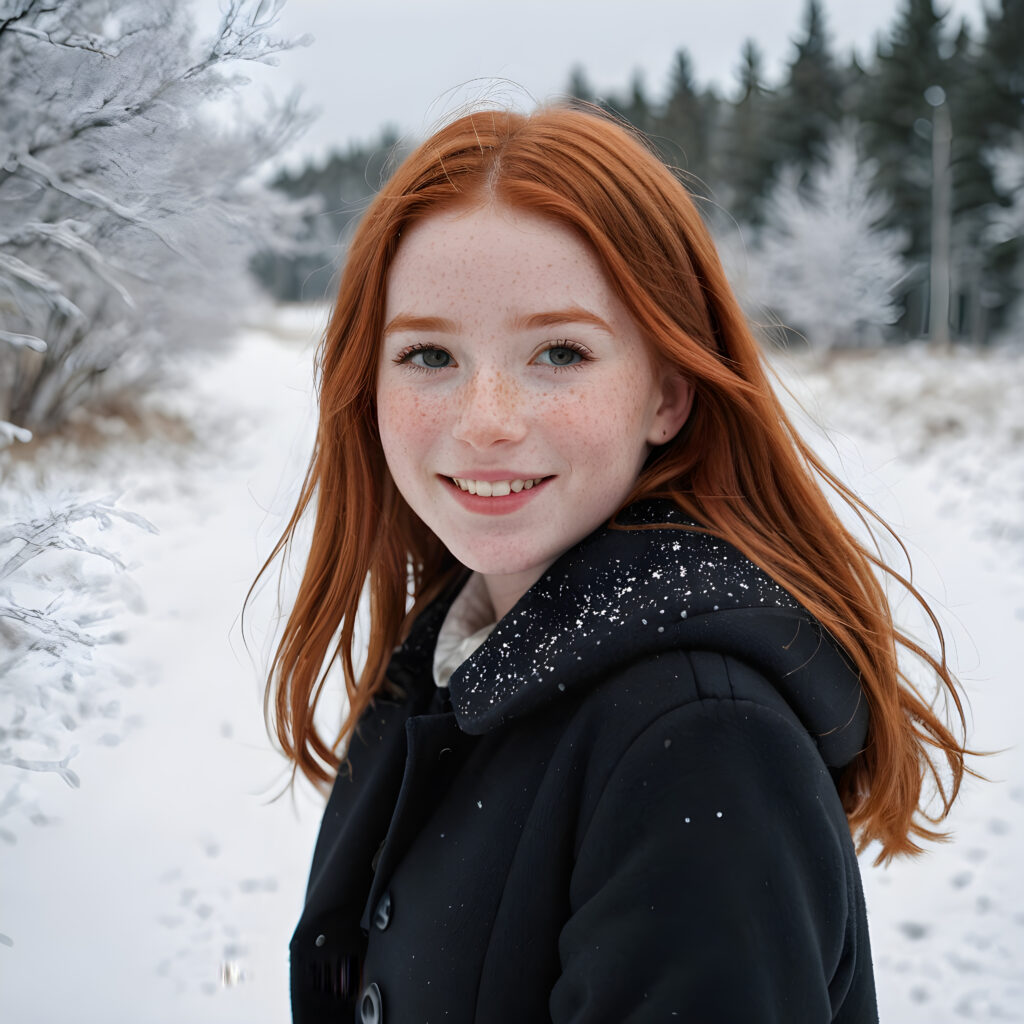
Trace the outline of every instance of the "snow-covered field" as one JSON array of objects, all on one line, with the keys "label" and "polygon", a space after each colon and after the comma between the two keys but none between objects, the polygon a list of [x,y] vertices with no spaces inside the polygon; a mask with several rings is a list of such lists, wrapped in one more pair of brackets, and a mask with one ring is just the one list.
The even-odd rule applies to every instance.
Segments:
[{"label": "snow-covered field", "polygon": [[[247,330],[233,354],[206,363],[182,391],[150,402],[151,418],[194,427],[135,435],[108,424],[105,443],[79,448],[51,444],[45,458],[49,479],[32,487],[81,489],[89,498],[120,492],[119,505],[151,520],[159,535],[120,524],[105,539],[129,560],[146,609],[118,616],[127,641],[97,655],[126,670],[134,685],[117,688],[119,727],[98,743],[84,743],[72,763],[83,784],[75,791],[52,775],[29,780],[42,808],[56,820],[42,826],[18,825],[16,844],[0,844],[0,1019],[11,1024],[181,1024],[287,1021],[287,941],[298,912],[319,812],[309,791],[269,803],[287,777],[262,728],[260,672],[243,645],[237,616],[246,591],[286,512],[304,466],[312,429],[310,355],[322,314],[288,311],[266,329]],[[950,822],[955,840],[916,860],[877,870],[868,851],[863,860],[883,1024],[1024,1020],[1024,759],[1017,740],[1024,723],[1024,354],[935,354],[914,348],[820,364],[779,359],[778,369],[800,403],[832,432],[815,440],[820,452],[899,530],[915,560],[915,579],[937,603],[968,693],[974,745],[1003,752],[979,765],[993,782],[970,781]],[[20,462],[3,486],[25,484],[36,470]],[[260,599],[253,624],[266,623],[271,601]]]}]

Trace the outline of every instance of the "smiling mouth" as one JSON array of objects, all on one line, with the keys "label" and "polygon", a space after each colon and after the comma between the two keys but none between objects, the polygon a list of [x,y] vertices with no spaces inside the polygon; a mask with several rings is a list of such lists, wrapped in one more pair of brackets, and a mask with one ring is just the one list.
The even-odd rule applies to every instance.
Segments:
[{"label": "smiling mouth", "polygon": [[487,481],[450,477],[448,479],[462,491],[482,497],[502,497],[525,490],[529,490],[550,477],[545,477],[522,479],[518,478],[509,480],[497,481]]}]

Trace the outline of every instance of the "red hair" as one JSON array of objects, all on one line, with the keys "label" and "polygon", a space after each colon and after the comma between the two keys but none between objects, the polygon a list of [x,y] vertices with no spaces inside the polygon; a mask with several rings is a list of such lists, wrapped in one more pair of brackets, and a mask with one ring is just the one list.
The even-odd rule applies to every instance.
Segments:
[{"label": "red hair", "polygon": [[[312,545],[299,590],[272,663],[265,709],[283,751],[310,780],[330,783],[356,722],[382,686],[391,652],[423,609],[462,568],[399,496],[386,467],[376,424],[375,381],[387,276],[404,228],[448,206],[493,201],[569,225],[593,246],[613,287],[662,361],[677,368],[694,387],[694,406],[682,431],[649,459],[628,501],[643,497],[668,497],[708,532],[731,543],[778,581],[834,636],[858,668],[871,713],[868,743],[839,781],[839,794],[860,847],[878,839],[881,859],[921,850],[916,840],[945,838],[931,827],[946,816],[962,782],[967,750],[901,670],[900,654],[921,660],[951,699],[962,729],[966,720],[938,621],[915,587],[846,529],[825,497],[824,484],[865,520],[889,529],[821,463],[792,427],[768,380],[762,353],[724,275],[711,238],[686,190],[640,138],[597,112],[556,106],[527,115],[497,110],[471,113],[440,129],[408,157],[374,199],[351,242],[331,319],[318,352],[320,418],[315,448],[295,511],[265,568],[287,547],[307,509],[316,509]],[[923,606],[937,633],[938,657],[896,629],[878,570],[899,583]],[[324,739],[313,723],[327,668],[340,660],[348,696],[348,712],[336,735]],[[354,625],[363,588],[368,588],[370,628],[364,667],[354,668]],[[922,807],[923,783],[932,777],[942,806],[931,816]]]}]

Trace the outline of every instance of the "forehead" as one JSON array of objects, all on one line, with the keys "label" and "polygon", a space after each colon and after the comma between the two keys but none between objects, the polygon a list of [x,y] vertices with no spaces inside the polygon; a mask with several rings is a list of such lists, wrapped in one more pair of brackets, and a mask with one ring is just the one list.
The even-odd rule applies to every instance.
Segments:
[{"label": "forehead", "polygon": [[493,308],[519,306],[556,308],[569,302],[594,307],[599,314],[622,315],[622,311],[593,247],[573,229],[551,219],[493,204],[470,208],[439,211],[412,226],[404,235],[387,278],[386,313],[389,318],[398,313],[441,313],[441,307],[461,306]]}]

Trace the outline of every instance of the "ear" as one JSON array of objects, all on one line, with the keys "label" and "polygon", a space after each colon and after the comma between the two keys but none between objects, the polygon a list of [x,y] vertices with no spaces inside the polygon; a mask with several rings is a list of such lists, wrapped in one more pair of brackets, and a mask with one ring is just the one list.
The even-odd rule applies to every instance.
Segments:
[{"label": "ear", "polygon": [[647,438],[648,442],[654,446],[665,444],[673,439],[685,423],[691,411],[694,393],[693,385],[675,369],[663,372],[660,388],[660,402],[655,412]]}]

